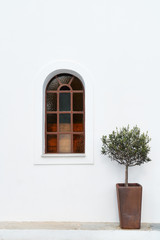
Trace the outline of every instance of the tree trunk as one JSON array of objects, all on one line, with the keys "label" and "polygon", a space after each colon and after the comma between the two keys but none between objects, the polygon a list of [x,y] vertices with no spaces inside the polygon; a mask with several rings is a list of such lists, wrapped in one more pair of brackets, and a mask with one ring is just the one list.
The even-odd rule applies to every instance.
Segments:
[{"label": "tree trunk", "polygon": [[125,174],[125,186],[128,187],[128,165],[126,165]]}]

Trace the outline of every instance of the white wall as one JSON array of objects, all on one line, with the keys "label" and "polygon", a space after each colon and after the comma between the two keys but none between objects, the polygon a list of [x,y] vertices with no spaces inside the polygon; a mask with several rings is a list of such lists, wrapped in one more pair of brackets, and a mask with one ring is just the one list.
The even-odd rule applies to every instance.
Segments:
[{"label": "white wall", "polygon": [[[160,23],[160,2],[156,0],[149,1],[145,0],[137,0],[133,1],[81,0],[77,1],[71,0],[29,0],[25,1],[15,0],[6,0],[1,4],[0,13],[0,29],[1,33],[0,44],[0,76],[1,82],[0,107],[1,111],[0,128],[0,221],[45,221],[118,221],[118,214],[116,200],[115,184],[124,180],[124,169],[100,154],[101,144],[100,138],[104,134],[108,134],[114,129],[128,124],[132,126],[136,124],[144,131],[148,131],[152,139],[150,157],[154,160],[150,163],[129,170],[129,182],[140,182],[143,186],[142,222],[160,222],[160,206],[159,202],[160,184],[160,146],[159,134],[160,130],[160,119],[159,108],[160,98],[159,94],[160,82],[160,33],[159,29]],[[83,65],[93,76],[94,98],[94,165],[34,165],[34,99],[35,95],[34,88],[34,80],[39,72],[48,64],[59,60],[71,61]]]}]

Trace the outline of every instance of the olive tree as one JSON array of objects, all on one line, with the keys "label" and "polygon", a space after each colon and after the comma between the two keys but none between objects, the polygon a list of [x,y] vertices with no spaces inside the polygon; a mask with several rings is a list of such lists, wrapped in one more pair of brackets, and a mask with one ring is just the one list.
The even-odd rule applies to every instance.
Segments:
[{"label": "olive tree", "polygon": [[125,166],[125,186],[128,186],[128,167],[132,167],[134,166],[143,164],[143,163],[151,161],[151,159],[147,156],[150,151],[149,143],[151,139],[149,138],[148,133],[149,132],[140,134],[140,129],[136,126],[131,129],[130,130],[129,125],[127,127],[123,127],[119,131],[117,127],[115,132],[114,130],[110,135],[109,133],[108,138],[106,135],[102,136],[102,146],[101,153],[108,156],[111,160],[115,160],[116,161],[120,164]]}]

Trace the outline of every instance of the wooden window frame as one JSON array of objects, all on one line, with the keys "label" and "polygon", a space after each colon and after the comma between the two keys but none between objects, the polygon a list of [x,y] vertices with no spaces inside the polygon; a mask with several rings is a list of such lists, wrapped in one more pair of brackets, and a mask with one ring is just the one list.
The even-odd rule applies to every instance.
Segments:
[{"label": "wooden window frame", "polygon": [[[59,74],[53,77],[58,80],[59,86],[57,90],[47,90],[48,86],[53,79],[53,78],[49,81],[46,87],[45,92],[45,154],[83,154],[85,153],[85,94],[84,87],[82,81],[78,78],[82,85],[82,90],[73,90],[71,86],[71,84],[75,77],[74,75],[70,74],[72,76],[68,84],[62,84],[59,79],[58,76],[61,75],[66,74],[68,73],[62,73],[64,74]],[[63,153],[64,152],[59,152],[59,135],[62,134],[71,134],[71,152]],[[66,114],[66,113],[70,114],[71,118],[71,131],[64,132],[60,132],[59,129],[59,115],[62,114]],[[70,111],[59,111],[59,97],[60,93],[70,93],[70,100],[71,106]],[[84,151],[81,153],[78,152],[76,153],[73,150],[73,136],[76,135],[82,135],[84,139],[84,143],[83,144]],[[57,95],[57,110],[55,111],[47,111],[47,93],[56,93]],[[73,111],[73,94],[75,93],[82,93],[83,95],[83,111]],[[47,115],[49,114],[56,114],[57,116],[57,131],[55,132],[48,132],[47,129]],[[83,114],[83,130],[84,131],[80,132],[73,131],[73,115],[76,114]],[[47,136],[49,135],[57,135],[57,152],[53,153],[47,152]],[[60,89],[64,86],[66,86],[70,88],[70,90],[62,90]]]}]

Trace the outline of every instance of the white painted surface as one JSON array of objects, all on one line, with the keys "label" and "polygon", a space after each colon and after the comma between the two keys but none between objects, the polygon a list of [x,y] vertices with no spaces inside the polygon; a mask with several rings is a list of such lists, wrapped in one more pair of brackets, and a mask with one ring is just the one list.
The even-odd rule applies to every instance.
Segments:
[{"label": "white painted surface", "polygon": [[[142,222],[160,222],[160,206],[159,202],[160,176],[159,172],[160,166],[160,141],[159,137],[160,127],[160,118],[159,109],[160,97],[159,93],[160,85],[160,33],[159,29],[160,21],[160,4],[158,0],[148,1],[144,0],[132,1],[91,0],[87,1],[83,0],[53,0],[42,1],[34,0],[22,1],[18,0],[12,1],[3,1],[0,10],[0,64],[1,68],[0,75],[1,82],[0,107],[1,111],[0,128],[0,190],[1,194],[0,207],[0,221],[95,221],[118,222],[115,183],[124,181],[124,168],[102,156],[100,152],[101,144],[100,138],[104,134],[108,134],[114,129],[128,124],[132,126],[136,124],[144,131],[148,131],[152,139],[150,156],[154,161],[142,166],[129,169],[129,181],[143,184]],[[42,98],[34,109],[34,104],[36,95],[42,95],[42,88],[37,84],[37,93],[35,94],[35,80],[42,69],[47,69],[50,64],[57,61],[66,62],[75,62],[92,75],[88,88],[94,85],[94,131],[89,133],[94,135],[94,146],[92,151],[92,143],[87,150],[93,155],[94,165],[34,165],[36,153],[43,146],[35,147],[34,141],[36,137],[35,130],[35,117],[41,112]],[[41,118],[37,120],[37,125],[42,126]],[[40,159],[42,152],[36,160]],[[40,111],[37,115],[34,111]]]},{"label": "white painted surface", "polygon": [[70,240],[80,240],[84,239],[91,240],[106,240],[104,239],[111,240],[129,240],[127,239],[133,240],[137,240],[141,239],[150,240],[150,239],[154,240],[158,240],[160,237],[160,232],[158,231],[151,231],[125,230],[127,231],[121,230],[116,230],[118,231],[113,230],[101,231],[75,230],[60,230],[62,231],[56,230],[0,230],[0,240],[39,240]]}]

